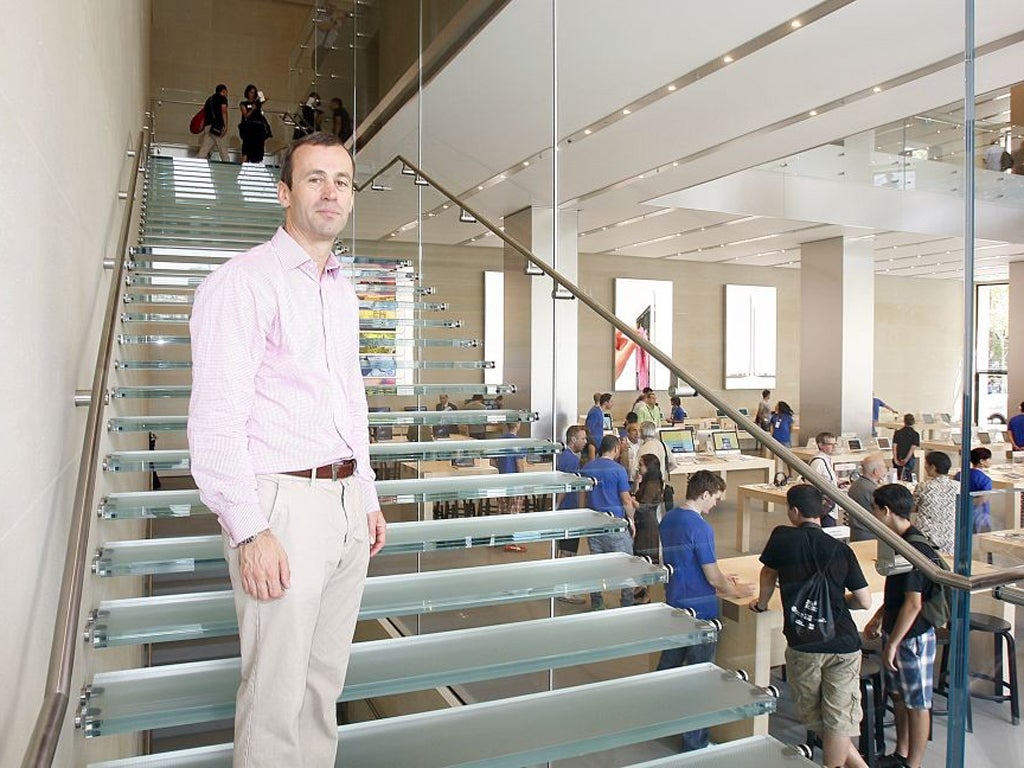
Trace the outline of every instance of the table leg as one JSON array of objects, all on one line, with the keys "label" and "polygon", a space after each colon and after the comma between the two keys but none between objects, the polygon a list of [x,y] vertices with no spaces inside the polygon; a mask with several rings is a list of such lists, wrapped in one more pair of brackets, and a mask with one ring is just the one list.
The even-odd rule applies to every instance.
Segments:
[{"label": "table leg", "polygon": [[750,545],[750,517],[748,513],[748,509],[751,499],[748,489],[740,488],[737,492],[736,547],[740,554],[748,552]]}]

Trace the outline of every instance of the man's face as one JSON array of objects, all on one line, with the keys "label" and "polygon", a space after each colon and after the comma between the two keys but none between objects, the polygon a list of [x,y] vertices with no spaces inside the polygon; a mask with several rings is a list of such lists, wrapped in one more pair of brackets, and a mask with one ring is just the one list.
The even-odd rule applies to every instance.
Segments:
[{"label": "man's face", "polygon": [[706,506],[705,507],[707,513],[714,509],[718,502],[721,500],[722,494],[721,492],[716,492],[713,494],[709,494],[705,491]]},{"label": "man's face", "polygon": [[818,444],[819,450],[826,454],[830,455],[834,453],[837,443],[836,438],[825,438],[822,442]]},{"label": "man's face", "polygon": [[609,401],[600,406],[604,411],[609,412],[612,410],[612,402],[610,399]]},{"label": "man's face", "polygon": [[584,430],[577,430],[569,441],[568,446],[569,450],[575,453],[581,452],[587,441],[586,434]]},{"label": "man's face", "polygon": [[632,443],[638,443],[640,435],[640,430],[638,424],[629,424],[626,431],[627,439]]},{"label": "man's face", "polygon": [[439,398],[439,402],[442,407],[447,406],[449,399],[449,395],[442,394]]},{"label": "man's face", "polygon": [[290,188],[281,181],[278,185],[278,199],[286,211],[286,229],[301,243],[318,244],[333,243],[347,223],[354,201],[352,181],[354,168],[348,152],[342,147],[306,145],[298,149],[293,156],[292,184]]}]

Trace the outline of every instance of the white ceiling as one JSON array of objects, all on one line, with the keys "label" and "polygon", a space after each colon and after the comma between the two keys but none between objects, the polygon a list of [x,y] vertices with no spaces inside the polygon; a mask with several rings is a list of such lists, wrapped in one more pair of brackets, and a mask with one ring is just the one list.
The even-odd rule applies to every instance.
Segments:
[{"label": "white ceiling", "polygon": [[[835,0],[819,4],[794,0],[738,0],[719,4],[650,0],[625,6],[616,0],[558,0],[558,180],[561,206],[579,210],[580,252],[616,252],[643,257],[796,266],[800,242],[841,235],[873,238],[880,271],[952,278],[962,248],[957,217],[933,216],[921,234],[894,234],[910,219],[873,218],[870,203],[851,211],[859,197],[852,183],[844,190],[843,204],[830,209],[822,203],[808,221],[807,208],[767,211],[742,206],[737,195],[700,194],[709,182],[918,114],[962,100],[963,0]],[[551,3],[534,0],[514,0],[423,90],[422,103],[412,100],[358,154],[359,175],[365,179],[399,153],[418,160],[424,170],[494,221],[530,205],[549,206],[552,199],[552,103]],[[437,214],[423,220],[422,236],[426,242],[496,244],[482,226],[459,223],[457,208],[440,209],[446,199],[431,188],[417,187],[395,170],[383,180],[393,191],[362,194],[357,210],[358,237],[415,241],[420,210]],[[1024,33],[1024,2],[993,0],[978,6],[977,46],[992,45],[978,56],[976,77],[978,93],[1007,88],[1024,72]],[[1024,257],[1024,248],[1007,245],[978,251],[979,279],[1004,276],[1007,258]],[[1009,101],[987,99],[978,114],[998,122]],[[1024,243],[1007,221],[1020,207],[1001,213],[1000,239]],[[925,139],[932,125],[915,120],[907,133],[911,147]],[[892,128],[876,137],[881,152],[893,152]],[[893,244],[905,261],[888,262]],[[952,107],[945,115],[954,126],[959,113]],[[417,141],[422,106],[422,145]]]}]

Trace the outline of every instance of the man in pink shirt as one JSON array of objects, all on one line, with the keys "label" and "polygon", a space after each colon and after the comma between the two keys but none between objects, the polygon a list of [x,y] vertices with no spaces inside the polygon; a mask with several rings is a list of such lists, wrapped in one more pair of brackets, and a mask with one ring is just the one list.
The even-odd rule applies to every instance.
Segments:
[{"label": "man in pink shirt", "polygon": [[193,474],[203,501],[220,519],[239,623],[243,677],[236,696],[234,766],[334,766],[337,749],[336,700],[342,689],[369,558],[385,544],[385,527],[369,462],[367,402],[358,361],[359,333],[357,297],[331,250],[352,209],[354,167],[350,156],[335,135],[315,133],[293,144],[284,154],[278,193],[286,221],[270,241],[236,257],[214,272],[197,291],[191,321],[193,380],[188,429]]}]

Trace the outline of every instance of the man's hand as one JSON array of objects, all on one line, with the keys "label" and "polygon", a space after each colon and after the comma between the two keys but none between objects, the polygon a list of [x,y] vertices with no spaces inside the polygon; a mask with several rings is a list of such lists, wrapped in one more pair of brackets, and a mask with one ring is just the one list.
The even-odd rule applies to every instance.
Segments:
[{"label": "man's hand", "polygon": [[735,595],[739,598],[746,598],[755,595],[755,588],[753,584],[745,581],[737,574],[728,574],[726,577]]},{"label": "man's hand", "polygon": [[897,645],[887,641],[884,646],[882,652],[883,661],[885,668],[892,672],[897,672],[896,659]]},{"label": "man's hand", "polygon": [[864,636],[870,640],[876,639],[881,636],[881,615],[876,615],[866,623],[864,630]]},{"label": "man's hand", "polygon": [[275,599],[281,597],[290,586],[290,569],[286,552],[270,529],[262,531],[251,543],[238,546],[239,566],[243,588],[249,595],[260,600]]},{"label": "man's hand", "polygon": [[382,549],[385,544],[386,538],[386,522],[381,510],[376,511],[367,515],[367,521],[369,536],[370,548],[370,556],[373,557]]}]

